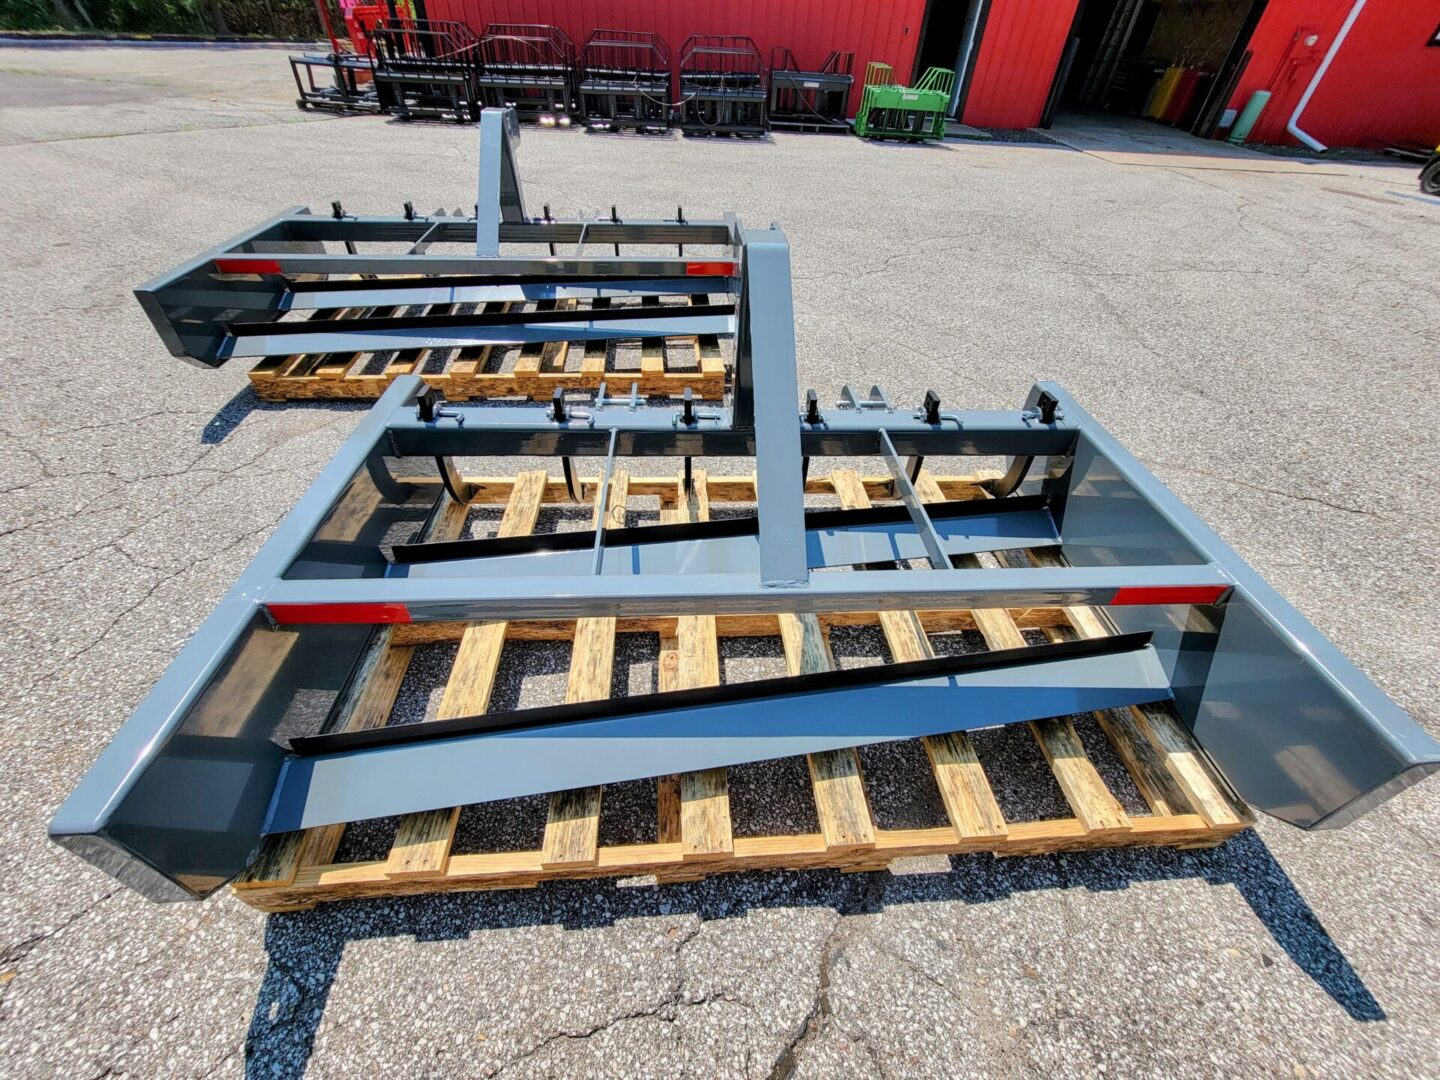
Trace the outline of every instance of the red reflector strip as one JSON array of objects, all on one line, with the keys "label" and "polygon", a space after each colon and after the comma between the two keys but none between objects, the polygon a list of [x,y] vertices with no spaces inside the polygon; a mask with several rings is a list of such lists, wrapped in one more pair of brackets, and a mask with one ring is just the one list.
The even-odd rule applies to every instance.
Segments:
[{"label": "red reflector strip", "polygon": [[376,624],[408,623],[412,621],[407,607],[403,603],[311,604],[282,604],[267,604],[267,609],[276,622],[283,625],[295,625],[336,623],[351,624],[357,623]]},{"label": "red reflector strip", "polygon": [[1152,587],[1124,587],[1117,589],[1113,597],[1109,602],[1110,606],[1174,604],[1214,604],[1230,587],[1221,584],[1200,586]]},{"label": "red reflector strip", "polygon": [[271,259],[239,258],[218,258],[213,261],[217,272],[226,273],[257,274],[278,274],[282,272],[278,261]]},{"label": "red reflector strip", "polygon": [[687,276],[733,276],[737,265],[731,261],[714,261],[712,262],[687,262],[686,267]]}]

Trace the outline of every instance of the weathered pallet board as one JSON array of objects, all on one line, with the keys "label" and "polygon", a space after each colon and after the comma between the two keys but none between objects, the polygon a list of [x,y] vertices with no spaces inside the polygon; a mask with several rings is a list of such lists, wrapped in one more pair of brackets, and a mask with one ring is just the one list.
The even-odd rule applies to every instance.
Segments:
[{"label": "weathered pallet board", "polygon": [[[627,395],[633,383],[642,397],[680,397],[688,387],[695,398],[720,400],[724,395],[727,371],[718,339],[712,335],[646,340],[641,347],[640,370],[608,370],[608,341],[585,342],[577,364],[570,364],[572,345],[562,342],[524,346],[509,371],[488,370],[504,346],[463,347],[438,364],[445,350],[415,349],[393,351],[382,366],[375,351],[262,358],[248,374],[256,394],[264,401],[315,400],[375,400],[401,375],[416,374],[452,401],[515,397],[548,401],[556,390],[595,390],[607,381],[610,394]],[[397,314],[395,309],[358,308],[319,313],[313,319]],[[543,311],[575,305],[573,301],[538,301],[536,308]],[[425,314],[451,314],[454,305],[438,304],[426,307]],[[509,303],[486,304],[486,312],[509,310]],[[603,307],[609,302],[599,298],[593,304]]]},{"label": "weathered pallet board", "polygon": [[[725,768],[657,778],[656,841],[622,846],[598,843],[603,788],[551,795],[542,845],[534,850],[477,854],[452,853],[458,807],[403,818],[386,859],[336,863],[344,825],[270,837],[234,891],[246,902],[264,911],[302,910],[324,901],[421,893],[532,887],[547,880],[652,874],[662,884],[743,870],[832,868],[848,871],[879,870],[899,857],[983,852],[1017,855],[1143,845],[1211,847],[1251,825],[1252,816],[1208,765],[1168,705],[1110,710],[1095,717],[1150,813],[1128,814],[1108,788],[1069,719],[1043,720],[1029,726],[1073,816],[1039,821],[1007,821],[970,735],[958,732],[921,739],[929,766],[907,780],[936,789],[950,823],[929,828],[885,829],[876,824],[858,754],[852,749],[812,755],[807,763],[820,831],[794,835],[736,836]],[[438,714],[461,715],[486,709],[505,641],[573,641],[566,700],[589,700],[609,694],[616,633],[650,632],[659,635],[658,682],[661,691],[717,684],[721,679],[718,641],[725,636],[779,636],[791,673],[830,669],[829,631],[838,626],[878,626],[895,662],[934,656],[929,634],[978,630],[989,649],[1024,646],[1023,630],[1039,630],[1050,640],[1101,636],[1112,632],[1099,612],[1074,607],[808,615],[700,616],[432,624],[387,627],[341,714],[340,727],[357,729],[386,723],[415,646],[442,641],[461,643]],[[605,527],[622,526],[629,498],[659,495],[661,521],[705,520],[712,501],[753,502],[754,477],[711,477],[699,469],[688,492],[675,477],[612,476]],[[533,529],[541,504],[567,501],[564,483],[539,471],[511,478],[471,477],[479,502],[506,506],[498,531],[510,536]],[[841,471],[807,481],[807,492],[834,496],[849,509],[894,496],[888,479]],[[922,473],[915,486],[925,501],[985,497],[977,477],[933,477]],[[450,539],[462,530],[466,509],[450,503],[431,527],[428,539]],[[1031,552],[1025,557],[1039,565],[1055,560],[1050,552]],[[598,480],[589,478],[582,489],[594,504]]]}]

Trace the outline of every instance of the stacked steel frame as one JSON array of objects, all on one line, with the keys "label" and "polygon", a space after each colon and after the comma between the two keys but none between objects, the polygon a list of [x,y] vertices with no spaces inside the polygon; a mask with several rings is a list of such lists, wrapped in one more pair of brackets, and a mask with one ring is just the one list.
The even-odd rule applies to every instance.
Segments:
[{"label": "stacked steel frame", "polygon": [[679,56],[679,90],[681,106],[680,128],[687,134],[726,134],[761,136],[767,131],[766,110],[767,103],[764,63],[760,52],[751,38],[731,35],[693,35],[685,41]]},{"label": "stacked steel frame", "polygon": [[479,83],[486,107],[514,107],[520,119],[546,124],[568,125],[573,107],[576,55],[573,40],[559,27],[540,24],[491,23],[485,26],[479,42],[480,68]]},{"label": "stacked steel frame", "polygon": [[944,138],[946,114],[956,78],[954,70],[935,67],[928,69],[914,88],[895,84],[893,69],[887,64],[872,62],[868,65],[861,104],[855,119],[855,133],[863,138],[915,140],[938,140]]},{"label": "stacked steel frame", "polygon": [[590,34],[581,50],[578,91],[580,115],[587,127],[611,129],[631,128],[640,131],[669,128],[671,110],[672,62],[668,47],[661,35],[645,32],[597,29]]},{"label": "stacked steel frame", "polygon": [[[443,815],[467,803],[538,794],[1093,711],[1156,708],[1189,731],[1243,799],[1300,828],[1339,827],[1440,768],[1440,747],[1055,383],[1037,383],[1019,410],[949,410],[932,391],[913,407],[843,387],[833,404],[798,392],[789,248],[780,228],[745,229],[732,214],[716,220],[561,219],[526,214],[515,158],[514,111],[485,110],[475,218],[359,217],[288,210],[136,290],[171,351],[214,366],[229,357],[306,349],[407,348],[720,334],[734,342],[734,390],[726,405],[647,404],[635,394],[601,392],[581,408],[558,393],[549,407],[445,404],[418,374],[399,377],[269,539],[55,815],[51,838],[154,899],[205,897],[245,868],[263,838],[387,815]],[[577,619],[604,628],[623,618],[758,614],[789,620],[816,654],[821,612],[1007,611],[1079,606],[1094,633],[975,655],[927,657],[838,673],[802,662],[792,678],[451,718],[399,727],[335,728],[387,648],[394,624],[461,623],[484,635],[511,620]],[[456,457],[556,457],[571,500],[594,493],[594,533],[457,539],[479,489],[457,469]],[[675,459],[688,490],[693,457],[742,458],[754,472],[754,516],[629,528],[608,522],[611,485],[630,457]],[[807,509],[805,477],[817,458],[881,458],[891,507]],[[922,498],[925,458],[995,455],[1010,459],[982,500]],[[535,297],[591,307],[510,312],[506,303]],[[401,316],[348,318],[344,310],[380,303]],[[369,241],[411,243],[408,252],[359,253]],[[504,247],[572,246],[563,254],[517,254]],[[405,306],[441,302],[447,311],[408,317]],[[430,245],[460,243],[470,251],[434,253]]]},{"label": "stacked steel frame", "polygon": [[[289,61],[297,89],[297,107],[302,110],[319,109],[341,112],[376,112],[382,109],[373,82],[373,64],[370,57],[342,50],[335,50],[325,54],[309,53],[289,56]],[[329,74],[329,84],[317,83],[316,74],[322,71]]]},{"label": "stacked steel frame", "polygon": [[440,118],[462,123],[477,121],[482,105],[478,85],[478,38],[466,24],[450,21],[398,19],[382,22],[373,29],[371,42],[374,53],[374,80],[382,111],[403,118]]},{"label": "stacked steel frame", "polygon": [[[343,24],[347,18],[338,8],[333,9],[325,0],[316,0],[316,13],[331,47],[329,53],[305,53],[288,57],[297,90],[297,107],[302,110],[319,109],[341,112],[373,112],[381,110],[373,82],[373,66],[368,34],[371,25],[358,22],[348,41],[336,34],[337,21]],[[330,78],[329,86],[317,82],[317,72],[326,72]]]},{"label": "stacked steel frame", "polygon": [[853,86],[853,52],[832,51],[816,69],[802,70],[790,48],[777,45],[770,54],[768,121],[772,128],[841,132],[848,131],[846,108]]}]

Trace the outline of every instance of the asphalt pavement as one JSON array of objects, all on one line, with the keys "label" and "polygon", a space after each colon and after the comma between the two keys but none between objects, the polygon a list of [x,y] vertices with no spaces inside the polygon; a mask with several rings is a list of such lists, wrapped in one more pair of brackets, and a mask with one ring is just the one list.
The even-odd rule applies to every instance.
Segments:
[{"label": "asphalt pavement", "polygon": [[[281,50],[137,47],[0,48],[0,566],[6,622],[0,636],[0,1059],[8,1076],[886,1076],[1414,1077],[1440,1074],[1440,781],[1431,779],[1342,831],[1307,835],[1269,820],[1212,852],[1122,851],[999,860],[984,856],[918,861],[880,874],[760,873],[659,888],[643,880],[554,884],[527,891],[349,903],[267,918],[223,894],[203,904],[152,906],[46,840],[49,815],[363,413],[355,405],[258,403],[239,364],[204,372],[168,356],[131,295],[134,285],[295,203],[373,213],[474,203],[473,129],[299,113]],[[1440,201],[1418,196],[1413,167],[1266,159],[1062,118],[1049,145],[992,142],[907,146],[805,134],[748,142],[525,130],[520,163],[529,198],[562,214],[719,215],[782,225],[792,245],[800,382],[830,397],[847,381],[916,402],[929,387],[960,408],[1018,407],[1035,378],[1057,379],[1420,723],[1440,735],[1440,548],[1435,521],[1440,426]],[[770,673],[775,657],[736,650],[727,677]],[[541,656],[528,671],[542,684],[556,665]],[[763,784],[751,801],[785,807]]]}]

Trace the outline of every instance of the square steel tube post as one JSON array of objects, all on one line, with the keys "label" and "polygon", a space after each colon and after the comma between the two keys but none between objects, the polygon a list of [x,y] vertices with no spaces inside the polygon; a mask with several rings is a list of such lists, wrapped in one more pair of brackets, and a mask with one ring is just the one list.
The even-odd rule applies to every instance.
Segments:
[{"label": "square steel tube post", "polygon": [[521,222],[525,218],[523,199],[513,145],[519,138],[518,120],[514,108],[488,108],[482,111],[480,123],[479,171],[476,211],[476,255],[493,259],[499,255],[500,222]]},{"label": "square steel tube post", "polygon": [[[778,226],[769,230],[746,230],[740,339],[748,345],[756,448],[756,484],[760,539],[760,579],[764,587],[794,588],[808,583],[804,515],[804,501],[793,312],[788,244]],[[737,378],[735,425],[745,426]]]}]

